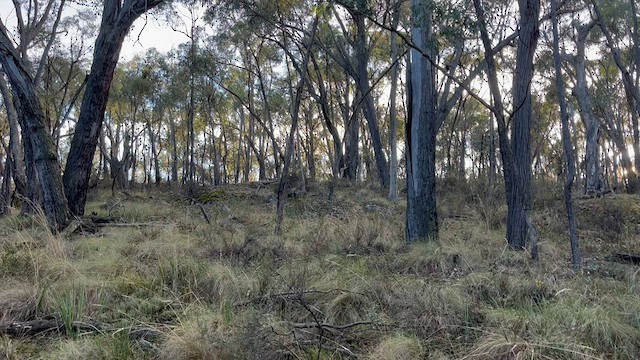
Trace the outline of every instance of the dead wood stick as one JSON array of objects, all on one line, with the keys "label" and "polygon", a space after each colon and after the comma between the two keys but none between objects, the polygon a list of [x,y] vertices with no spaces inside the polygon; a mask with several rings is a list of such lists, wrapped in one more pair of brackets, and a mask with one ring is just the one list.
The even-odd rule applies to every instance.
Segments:
[{"label": "dead wood stick", "polygon": [[[39,320],[34,320],[19,322],[10,322],[0,324],[0,334],[3,334],[11,336],[30,336],[46,332],[60,332],[64,330],[65,325],[63,321],[56,319],[37,319]],[[75,321],[71,323],[71,327],[77,331],[100,332],[111,328],[109,326],[103,323]]]},{"label": "dead wood stick", "polygon": [[325,328],[339,330],[343,330],[358,326],[365,325],[376,325],[376,323],[369,321],[359,321],[351,323],[342,325],[337,325],[326,323],[295,323],[291,324],[292,327],[300,329],[317,328]]},{"label": "dead wood stick", "polygon": [[206,221],[210,226],[211,223],[209,217],[206,212],[203,205],[200,202],[198,205]]},{"label": "dead wood stick", "polygon": [[[354,293],[349,290],[340,289],[320,290],[310,289],[312,290],[297,291],[278,293],[271,294],[267,294],[260,296],[244,301],[234,303],[234,307],[240,307],[268,300],[306,295],[316,294],[320,294],[345,293]],[[361,293],[356,293],[361,295]]]}]

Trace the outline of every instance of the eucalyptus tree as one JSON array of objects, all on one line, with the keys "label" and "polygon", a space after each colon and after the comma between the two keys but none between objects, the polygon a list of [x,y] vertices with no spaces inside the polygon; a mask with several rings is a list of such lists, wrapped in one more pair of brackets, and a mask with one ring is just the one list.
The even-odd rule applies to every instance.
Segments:
[{"label": "eucalyptus tree", "polygon": [[[357,104],[366,121],[374,152],[379,183],[384,188],[389,188],[389,169],[382,141],[380,130],[379,117],[377,113],[370,76],[369,63],[374,44],[368,29],[367,16],[372,10],[368,1],[364,0],[356,1],[341,1],[337,2],[349,15],[355,29],[351,32],[349,26],[343,23],[341,15],[334,9],[334,17],[340,24],[342,37],[351,48],[347,49],[339,42],[335,42],[336,48],[332,49],[328,47],[323,48],[342,69],[345,73],[355,81]],[[354,139],[357,128],[352,128]],[[352,126],[358,126],[355,122]]]},{"label": "eucalyptus tree", "polygon": [[[637,49],[640,45],[640,35],[638,32],[638,17],[634,0],[629,1],[629,8],[630,20],[627,15],[621,19],[617,16],[605,17],[604,12],[596,0],[590,0],[589,2],[593,10],[596,23],[604,36],[605,42],[610,50],[612,58],[620,73],[631,122],[633,145],[635,170],[640,169],[640,125],[639,121],[640,113],[640,84],[637,82],[640,77],[640,50]],[[628,28],[620,29],[622,33],[630,33],[629,64],[626,64],[620,48],[620,37],[625,37],[614,33],[612,30],[624,23],[632,23]],[[640,191],[640,179],[637,178],[636,172],[631,172],[629,176],[627,188],[629,192],[634,193]],[[604,4],[612,12],[618,11],[622,8],[626,8],[626,4],[615,3],[620,7],[616,8],[611,7],[610,4]],[[611,23],[613,19],[622,20]],[[634,67],[636,73],[634,78],[633,71]]]},{"label": "eucalyptus tree", "polygon": [[[474,0],[474,5],[484,50],[484,55],[487,66],[486,70],[493,103],[490,107],[496,118],[498,127],[500,150],[503,167],[503,173],[507,198],[508,211],[507,224],[507,239],[510,246],[515,249],[524,249],[527,235],[532,241],[532,257],[537,259],[537,233],[529,216],[525,189],[520,188],[524,182],[518,179],[522,174],[517,171],[516,164],[517,158],[511,145],[508,133],[505,111],[497,74],[497,67],[493,51],[491,47],[491,40],[488,34],[485,13],[480,0]],[[522,234],[514,234],[514,229],[521,227],[523,220],[526,227]],[[521,218],[514,219],[514,214]],[[519,76],[525,76],[524,72]],[[512,138],[511,142],[516,141]]]},{"label": "eucalyptus tree", "polygon": [[302,99],[308,73],[308,69],[319,20],[320,9],[318,9],[315,16],[312,21],[310,33],[306,39],[303,49],[302,58],[300,63],[296,65],[296,59],[288,53],[289,59],[294,65],[299,74],[300,78],[296,87],[294,96],[292,87],[290,90],[292,96],[291,113],[291,128],[288,135],[286,145],[285,156],[282,173],[279,183],[277,195],[277,202],[275,232],[277,235],[281,235],[281,228],[284,215],[284,209],[287,193],[290,164],[293,156],[294,146],[294,139],[296,135]]},{"label": "eucalyptus tree", "polygon": [[188,68],[183,67],[184,63],[179,60],[179,56],[176,51],[172,51],[165,57],[165,61],[160,63],[160,77],[164,85],[160,94],[160,101],[168,119],[168,148],[169,152],[168,161],[170,167],[169,176],[169,182],[175,184],[180,182],[179,172],[181,162],[182,143],[178,141],[180,137],[182,127],[181,115],[185,114],[187,105],[188,89],[183,85],[188,82]]},{"label": "eucalyptus tree", "polygon": [[[469,36],[469,29],[466,24],[470,23],[466,10],[453,3],[437,4],[431,1],[415,0],[411,2],[412,14],[412,37],[403,36],[403,40],[412,48],[410,61],[407,92],[408,102],[407,109],[409,113],[407,117],[405,152],[406,156],[407,194],[406,238],[409,243],[422,240],[436,239],[438,235],[438,220],[435,191],[436,179],[436,138],[446,118],[453,108],[462,98],[466,92],[487,107],[491,107],[472,90],[471,85],[487,66],[485,62],[469,60],[477,50],[465,43]],[[498,42],[492,49],[490,44],[488,50],[495,54],[509,44],[515,37],[515,33]],[[464,78],[459,77],[464,70]],[[384,24],[376,23],[383,28]]]},{"label": "eucalyptus tree", "polygon": [[122,45],[134,21],[147,12],[161,4],[165,0],[104,0],[100,28],[94,47],[92,67],[88,77],[83,99],[64,173],[64,190],[73,214],[82,215],[84,211],[94,155],[98,143],[113,74],[118,61]]},{"label": "eucalyptus tree", "polygon": [[580,116],[586,132],[585,147],[585,186],[584,190],[586,194],[594,194],[599,192],[603,189],[600,160],[600,148],[599,144],[600,136],[600,125],[593,111],[593,107],[587,79],[587,65],[586,50],[588,37],[595,25],[595,21],[590,21],[583,23],[575,21],[573,25],[575,28],[576,36],[575,40],[576,46],[576,53],[570,59],[575,71],[575,83],[573,91],[577,101]]},{"label": "eucalyptus tree", "polygon": [[[10,101],[6,85],[3,94],[6,107],[16,106],[14,110],[8,108],[8,113],[16,114],[22,130],[22,137],[26,167],[25,180],[28,186],[27,195],[30,200],[25,208],[42,203],[50,227],[54,230],[58,230],[65,226],[69,219],[69,208],[63,192],[60,170],[56,150],[48,130],[46,118],[38,98],[37,86],[42,76],[49,51],[56,39],[57,31],[65,4],[64,0],[59,3],[53,0],[43,1],[31,0],[25,3],[15,1],[14,6],[17,22],[17,33],[18,39],[13,42],[5,26],[0,20],[0,61],[11,85],[12,98]],[[15,127],[15,121],[10,121],[14,128],[12,132],[14,139],[10,143],[14,144],[13,163],[16,168],[13,174],[22,177],[21,154],[17,152],[19,141]],[[40,47],[40,59],[36,65],[29,56],[29,50],[36,46]],[[27,10],[25,15],[22,6],[26,6]],[[20,184],[22,178],[15,183]]]},{"label": "eucalyptus tree", "polygon": [[[206,70],[208,78],[213,82],[215,87],[222,89],[235,101],[239,115],[237,146],[239,150],[236,154],[237,171],[243,170],[243,180],[247,181],[254,157],[258,164],[258,179],[264,179],[271,176],[280,176],[284,153],[281,146],[282,140],[279,131],[282,119],[286,117],[287,109],[284,105],[285,97],[282,70],[284,64],[280,48],[283,34],[266,20],[265,12],[274,10],[267,4],[250,4],[229,2],[222,5],[223,9],[215,8],[210,13],[210,20],[228,28],[227,32],[221,32],[208,38],[205,51],[207,59]],[[253,16],[254,12],[260,13],[259,17]]]},{"label": "eucalyptus tree", "polygon": [[412,39],[416,47],[411,50],[411,58],[410,79],[408,94],[409,98],[406,142],[407,188],[406,238],[409,243],[419,240],[438,238],[438,222],[435,192],[435,172],[436,136],[438,131],[437,114],[436,70],[432,62],[436,57],[437,50],[433,30],[433,21],[434,3],[427,0],[412,0],[411,4],[412,12]]},{"label": "eucalyptus tree", "polygon": [[10,79],[15,100],[19,103],[18,112],[22,123],[23,135],[27,135],[24,140],[30,144],[24,148],[30,150],[41,188],[43,200],[43,205],[49,226],[54,230],[59,230],[66,226],[70,216],[69,209],[63,190],[61,174],[54,143],[46,126],[46,120],[39,101],[32,78],[27,71],[27,67],[12,44],[5,29],[0,27],[0,58],[4,71]]},{"label": "eucalyptus tree", "polygon": [[400,19],[401,3],[399,0],[394,0],[391,9],[391,20],[390,45],[390,55],[393,62],[391,73],[391,78],[389,108],[389,146],[390,150],[389,157],[389,199],[394,202],[398,200],[398,169],[397,146],[397,86],[399,74],[399,53],[398,38],[396,34]]},{"label": "eucalyptus tree", "polygon": [[[0,73],[0,90],[6,110],[9,129],[9,150],[7,156],[7,162],[5,165],[5,170],[4,177],[11,173],[16,187],[16,191],[23,196],[28,196],[27,183],[24,160],[24,153],[22,143],[20,136],[20,129],[18,115],[9,86],[5,80],[4,73]],[[4,179],[8,188],[10,185],[8,179]]]},{"label": "eucalyptus tree", "polygon": [[183,60],[189,72],[188,82],[189,86],[189,90],[187,112],[187,139],[186,146],[187,156],[185,165],[186,175],[183,180],[189,182],[194,182],[196,174],[196,146],[195,142],[196,136],[195,126],[196,108],[196,73],[197,67],[196,60],[202,38],[204,37],[202,24],[202,20],[204,16],[204,7],[199,3],[192,1],[185,1],[185,8],[186,16],[180,16],[180,13],[176,11],[166,13],[167,22],[173,30],[184,35],[188,39],[188,43],[181,45],[187,48],[182,53],[184,56]]},{"label": "eucalyptus tree", "polygon": [[141,74],[140,74],[144,82],[146,109],[144,116],[146,121],[146,128],[148,136],[149,146],[149,164],[148,181],[151,182],[151,171],[152,167],[154,171],[154,181],[157,187],[162,181],[162,169],[160,163],[160,155],[164,149],[163,134],[163,125],[166,120],[165,115],[166,110],[163,95],[166,91],[165,57],[154,48],[151,48],[145,53],[143,67]]},{"label": "eucalyptus tree", "polygon": [[534,69],[534,57],[537,46],[539,34],[540,0],[518,0],[519,15],[518,24],[518,37],[515,64],[515,71],[513,79],[513,119],[511,129],[511,143],[514,160],[516,175],[513,180],[515,184],[511,191],[507,191],[510,201],[515,206],[509,206],[507,217],[507,241],[512,248],[525,248],[528,229],[526,210],[531,206],[531,151],[530,146],[531,142],[532,106],[531,85]]},{"label": "eucalyptus tree", "polygon": [[559,42],[558,7],[557,0],[551,0],[551,13],[553,45],[553,56],[555,71],[556,87],[561,116],[562,130],[562,139],[564,152],[564,156],[567,168],[566,180],[564,186],[564,197],[568,220],[571,246],[572,252],[572,262],[574,270],[580,268],[581,262],[577,231],[577,222],[574,211],[573,204],[572,192],[576,169],[575,166],[569,123],[569,115],[566,102],[564,81],[563,77]]}]

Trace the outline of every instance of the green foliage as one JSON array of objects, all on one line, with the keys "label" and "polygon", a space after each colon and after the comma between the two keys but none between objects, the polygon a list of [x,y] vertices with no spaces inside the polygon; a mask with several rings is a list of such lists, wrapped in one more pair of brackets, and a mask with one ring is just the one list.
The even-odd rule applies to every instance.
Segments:
[{"label": "green foliage", "polygon": [[78,334],[76,325],[74,323],[84,321],[89,304],[89,300],[86,287],[78,286],[73,285],[70,289],[61,290],[53,294],[52,307],[55,312],[63,323],[66,333],[75,338]]},{"label": "green foliage", "polygon": [[103,360],[132,360],[140,358],[140,354],[134,347],[130,341],[126,332],[121,332],[111,336],[104,336],[98,337],[95,341],[95,349],[91,354],[93,358]]}]

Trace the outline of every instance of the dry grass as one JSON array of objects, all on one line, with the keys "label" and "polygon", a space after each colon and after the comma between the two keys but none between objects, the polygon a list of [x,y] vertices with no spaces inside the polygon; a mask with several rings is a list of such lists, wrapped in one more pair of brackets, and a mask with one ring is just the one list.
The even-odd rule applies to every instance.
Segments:
[{"label": "dry grass", "polygon": [[310,192],[289,199],[282,237],[273,235],[273,189],[263,185],[229,186],[213,189],[194,187],[186,194],[177,190],[114,196],[105,192],[92,193],[87,211],[128,223],[127,227],[106,226],[93,234],[76,234],[66,238],[46,233],[41,217],[0,219],[0,322],[53,318],[109,325],[106,330],[85,334],[70,327],[61,333],[27,338],[0,337],[0,359],[336,359],[347,358],[384,359],[621,359],[640,357],[640,272],[637,267],[602,260],[608,254],[640,252],[636,242],[640,212],[637,197],[617,195],[603,199],[578,200],[580,233],[586,261],[584,271],[576,275],[569,268],[569,249],[561,199],[547,191],[536,197],[532,216],[541,233],[540,262],[532,263],[526,253],[508,251],[504,238],[504,202],[500,190],[452,181],[440,184],[439,205],[441,217],[440,241],[407,247],[403,241],[404,203],[392,204],[372,187],[339,182],[333,201],[326,200],[327,189],[317,183]]}]

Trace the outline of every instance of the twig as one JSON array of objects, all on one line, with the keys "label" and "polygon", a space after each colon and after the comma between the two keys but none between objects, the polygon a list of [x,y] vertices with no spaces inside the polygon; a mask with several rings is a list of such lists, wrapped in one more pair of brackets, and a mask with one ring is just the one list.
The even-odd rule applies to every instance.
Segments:
[{"label": "twig", "polygon": [[98,225],[105,227],[107,226],[122,227],[133,227],[154,226],[170,226],[174,224],[168,223],[152,222],[149,222],[145,223],[102,223]]},{"label": "twig", "polygon": [[211,224],[210,220],[205,210],[203,205],[200,202],[198,205],[206,221],[210,226]]},{"label": "twig", "polygon": [[323,328],[339,330],[343,330],[358,326],[365,325],[376,325],[376,323],[369,321],[360,321],[342,325],[337,325],[326,323],[314,323],[316,322],[310,323],[292,323],[291,326],[295,328],[301,329],[316,328]]},{"label": "twig", "polygon": [[[10,322],[0,324],[0,334],[3,334],[11,336],[29,336],[51,331],[58,332],[62,331],[64,329],[65,325],[63,321],[58,319],[48,320],[38,319],[40,320],[35,320],[20,322]],[[89,332],[101,332],[105,330],[111,329],[110,325],[96,322],[87,322],[75,321],[71,323],[71,327],[77,330],[81,330]]]},{"label": "twig", "polygon": [[343,293],[354,293],[349,290],[340,289],[320,290],[315,290],[311,289],[313,290],[309,290],[294,292],[288,292],[272,294],[267,294],[244,301],[235,303],[233,307],[241,307],[267,300],[270,300],[278,298],[282,298],[313,294],[320,294]]}]

